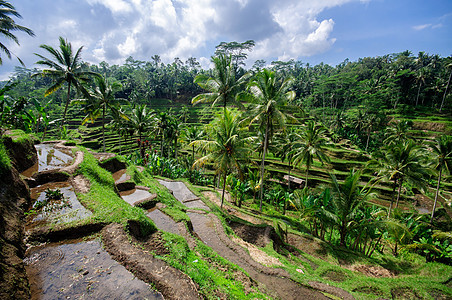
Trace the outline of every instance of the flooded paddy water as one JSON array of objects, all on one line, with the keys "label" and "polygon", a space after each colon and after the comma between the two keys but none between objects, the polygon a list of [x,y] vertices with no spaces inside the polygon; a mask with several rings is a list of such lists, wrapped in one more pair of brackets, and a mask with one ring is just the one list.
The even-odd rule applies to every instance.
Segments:
[{"label": "flooded paddy water", "polygon": [[[30,283],[31,299],[164,299],[161,294],[152,290],[151,286],[137,278],[120,264],[111,258],[109,254],[103,248],[99,238],[88,240],[67,240],[30,247],[26,253],[25,262],[27,275]],[[69,182],[49,182],[31,189],[31,197],[34,205],[28,213],[26,228],[27,232],[39,226],[67,223],[84,219],[92,216],[92,212],[86,209],[78,200],[73,187]],[[54,144],[35,145],[38,153],[38,163],[21,174],[28,177],[38,172],[62,168],[71,164],[73,160],[72,154],[54,148]],[[54,200],[46,199],[46,191],[57,191],[63,196],[63,200]]]},{"label": "flooded paddy water", "polygon": [[27,177],[31,177],[34,173],[39,172],[61,168],[69,165],[73,162],[73,157],[66,151],[55,149],[54,146],[56,144],[49,143],[47,144],[40,144],[34,145],[37,151],[38,157],[38,163],[33,166],[21,174]]},{"label": "flooded paddy water", "polygon": [[67,241],[30,248],[27,252],[27,256],[25,260],[27,273],[30,281],[32,299],[163,299],[162,295],[152,290],[150,286],[137,278],[116,261],[102,248],[102,244],[98,238],[87,241],[79,240]]}]

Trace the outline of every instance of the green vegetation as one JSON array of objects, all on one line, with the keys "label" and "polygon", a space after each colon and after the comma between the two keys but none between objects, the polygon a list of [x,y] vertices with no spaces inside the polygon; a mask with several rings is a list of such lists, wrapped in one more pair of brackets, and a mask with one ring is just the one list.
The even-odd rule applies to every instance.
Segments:
[{"label": "green vegetation", "polygon": [[[127,171],[135,183],[147,186],[165,206],[162,210],[176,221],[189,222],[185,207],[157,182],[155,175],[223,188],[220,209],[210,203],[213,212],[220,217],[227,233],[233,234],[226,221],[232,218],[223,208],[225,191],[229,190],[236,205],[231,210],[271,223],[283,241],[288,242],[287,235],[303,233],[321,245],[325,255],[308,255],[306,249],[294,249],[287,245],[270,245],[261,250],[278,258],[296,281],[315,280],[341,287],[361,298],[394,297],[394,293],[412,292],[412,297],[429,298],[433,288],[448,297],[451,293],[448,275],[452,261],[450,200],[452,196],[450,170],[451,155],[450,136],[452,132],[450,80],[452,58],[420,52],[416,57],[407,51],[381,57],[363,58],[355,62],[346,61],[334,67],[324,64],[312,66],[293,61],[274,61],[267,69],[261,60],[250,70],[243,69],[243,61],[255,43],[221,43],[212,59],[213,70],[201,70],[194,57],[185,63],[177,59],[165,65],[156,54],[149,63],[129,58],[123,66],[89,65],[81,62],[81,48],[74,54],[68,41],[61,37],[59,50],[43,44],[54,60],[38,55],[40,64],[51,68],[42,72],[19,68],[11,84],[0,89],[1,129],[19,129],[49,138],[60,136],[78,145],[124,154],[130,165]],[[206,298],[223,297],[223,293],[234,298],[261,297],[260,293],[246,295],[240,284],[228,277],[240,270],[219,258],[200,242],[192,252],[182,237],[163,233],[170,254],[162,258],[188,274],[204,289]],[[88,222],[125,223],[130,220],[139,221],[144,235],[157,230],[142,209],[131,207],[116,195],[112,175],[101,168],[91,154],[85,150],[85,159],[78,172],[91,181],[90,193],[79,195],[80,201],[95,214]],[[344,268],[357,262],[390,273],[387,278],[374,278]],[[5,169],[10,163],[0,142],[1,168]],[[225,277],[217,272],[216,264],[232,272]],[[25,139],[22,131],[11,131],[15,140]],[[86,101],[69,101],[81,93]],[[85,117],[93,120],[92,124],[80,125]],[[67,83],[66,93],[57,90]],[[139,165],[145,169],[141,173],[134,165]],[[304,276],[297,268],[304,266]],[[316,269],[302,257],[317,265]],[[297,176],[289,181],[286,175]],[[119,103],[123,97],[129,103]],[[93,121],[101,114],[101,121]]]},{"label": "green vegetation", "polygon": [[7,151],[1,139],[0,141],[0,176],[2,176],[5,172],[11,168],[11,162],[8,155]]},{"label": "green vegetation", "polygon": [[80,166],[78,172],[88,179],[90,183],[90,191],[86,194],[78,194],[79,201],[90,210],[94,213],[92,220],[96,222],[101,222],[110,223],[114,222],[126,225],[128,220],[133,220],[139,222],[143,236],[149,234],[157,230],[155,226],[142,209],[131,206],[120,198],[115,192],[114,183],[111,173],[100,167],[96,159],[86,150],[82,149],[85,157],[83,162]]}]

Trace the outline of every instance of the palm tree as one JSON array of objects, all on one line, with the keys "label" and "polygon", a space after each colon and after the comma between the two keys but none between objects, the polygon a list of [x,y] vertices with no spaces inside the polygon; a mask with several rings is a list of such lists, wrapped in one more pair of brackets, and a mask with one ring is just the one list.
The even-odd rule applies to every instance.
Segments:
[{"label": "palm tree", "polygon": [[288,163],[288,187],[289,193],[291,189],[290,185],[291,179],[290,175],[294,159],[294,154],[293,150],[297,140],[297,134],[293,128],[287,129],[287,130],[276,136],[276,145],[277,153],[283,162],[287,159]]},{"label": "palm tree", "polygon": [[116,82],[110,83],[104,76],[100,76],[95,78],[95,87],[90,90],[88,88],[88,93],[86,99],[81,101],[77,99],[77,102],[86,103],[85,111],[89,112],[83,121],[82,124],[86,123],[89,120],[93,121],[102,115],[102,130],[103,150],[105,153],[105,117],[108,109],[110,111],[115,111],[118,115],[126,119],[128,118],[124,114],[120,112],[120,105],[126,103],[124,99],[119,99],[115,98],[115,93],[121,90],[122,87],[120,83]]},{"label": "palm tree", "polygon": [[442,99],[439,111],[441,113],[443,108],[446,97],[448,93],[448,89],[451,81],[452,75],[452,63],[450,63],[445,67],[451,69],[449,76],[444,93]]},{"label": "palm tree", "polygon": [[218,56],[212,57],[212,62],[214,63],[213,78],[205,74],[200,74],[195,77],[194,82],[198,84],[202,88],[208,91],[208,93],[199,94],[192,99],[192,104],[203,103],[212,103],[212,106],[219,104],[225,108],[228,103],[233,103],[242,108],[242,106],[238,98],[240,90],[243,87],[250,75],[246,74],[237,79],[235,69],[232,63],[231,57],[224,54],[219,54]]},{"label": "palm tree", "polygon": [[[15,20],[12,17],[22,18],[20,14],[16,10],[14,6],[7,1],[0,0],[0,35],[5,38],[14,42],[20,46],[18,38],[11,32],[16,31],[20,31],[24,32],[30,36],[34,36],[34,32],[30,29],[20,25],[16,24]],[[10,59],[13,54],[7,47],[3,42],[0,42],[0,51],[6,54],[6,56]],[[18,61],[24,66],[23,62],[17,57]],[[1,66],[3,61],[0,55],[0,64]]]},{"label": "palm tree", "polygon": [[52,57],[52,59],[47,58],[42,55],[35,53],[41,60],[40,60],[35,63],[41,65],[51,68],[49,69],[45,69],[40,73],[34,74],[34,76],[40,75],[54,79],[54,82],[52,86],[46,90],[45,95],[46,97],[62,87],[64,83],[67,83],[67,97],[63,117],[61,121],[61,129],[64,124],[70,97],[71,87],[73,86],[78,90],[82,91],[84,95],[88,95],[81,83],[85,83],[89,81],[90,77],[88,76],[101,76],[97,73],[83,70],[81,64],[81,53],[83,46],[78,49],[74,55],[71,44],[62,37],[59,37],[59,50],[44,44],[39,47],[50,53]]},{"label": "palm tree", "polygon": [[392,122],[386,129],[384,144],[387,145],[402,143],[403,143],[409,140],[414,140],[414,139],[411,135],[410,137],[408,130],[410,129],[411,125],[409,121],[401,121],[397,122]]},{"label": "palm tree", "polygon": [[265,158],[269,142],[270,142],[276,127],[284,127],[287,119],[288,115],[280,110],[286,102],[294,99],[296,95],[294,91],[289,91],[293,80],[291,77],[287,78],[283,81],[277,79],[276,72],[265,69],[255,75],[248,85],[248,89],[251,95],[250,101],[252,105],[250,125],[257,123],[261,131],[264,132],[264,140],[261,166],[260,207],[260,211],[262,211],[262,206],[264,175]]},{"label": "palm tree", "polygon": [[371,191],[370,187],[366,186],[362,188],[359,187],[361,172],[352,170],[345,179],[343,183],[339,183],[336,178],[335,175],[331,174],[334,212],[337,218],[336,222],[339,229],[340,239],[340,245],[346,246],[346,241],[347,235],[350,229],[351,222],[357,213],[359,208],[364,204]]},{"label": "palm tree", "polygon": [[192,146],[192,163],[194,162],[195,152],[195,146],[191,143],[197,140],[200,140],[204,133],[203,132],[199,127],[195,126],[186,126],[185,130],[182,133],[183,141]]},{"label": "palm tree", "polygon": [[431,215],[431,223],[433,220],[434,214],[436,207],[438,198],[441,179],[443,170],[447,173],[450,173],[452,169],[452,136],[444,135],[436,138],[435,143],[431,143],[430,145],[434,153],[436,160],[436,168],[438,171],[438,178],[437,185],[434,202]]},{"label": "palm tree", "polygon": [[322,163],[330,161],[329,157],[325,154],[324,150],[324,146],[326,146],[327,142],[326,138],[324,136],[326,129],[322,126],[317,124],[313,121],[309,121],[304,128],[298,135],[297,141],[293,148],[294,161],[294,165],[301,163],[305,163],[306,169],[305,186],[308,186],[308,179],[309,171],[312,165],[315,157]]},{"label": "palm tree", "polygon": [[194,166],[201,165],[210,160],[215,166],[217,175],[223,174],[223,186],[221,204],[222,209],[226,184],[226,178],[231,169],[234,169],[241,173],[240,163],[248,158],[249,149],[246,145],[251,141],[251,137],[243,138],[243,128],[238,114],[234,114],[225,107],[223,115],[212,122],[212,131],[211,140],[199,140],[191,143],[190,145],[199,145],[203,151],[207,151],[207,155],[204,156],[195,161]]},{"label": "palm tree", "polygon": [[425,149],[417,145],[413,141],[409,140],[408,141],[388,146],[384,148],[382,153],[377,154],[377,160],[370,161],[370,166],[376,166],[379,170],[379,176],[386,177],[388,180],[393,182],[393,188],[390,206],[388,212],[388,218],[390,215],[395,194],[396,187],[398,187],[397,198],[395,207],[398,207],[402,186],[405,181],[409,182],[413,185],[421,188],[425,188],[425,179],[431,173],[425,164],[426,160]]},{"label": "palm tree", "polygon": [[133,108],[131,113],[129,117],[129,124],[136,134],[138,134],[139,140],[139,148],[141,157],[144,157],[144,150],[142,146],[142,135],[145,131],[149,130],[154,122],[154,112],[152,109],[148,109],[146,105],[138,105],[137,107]]}]

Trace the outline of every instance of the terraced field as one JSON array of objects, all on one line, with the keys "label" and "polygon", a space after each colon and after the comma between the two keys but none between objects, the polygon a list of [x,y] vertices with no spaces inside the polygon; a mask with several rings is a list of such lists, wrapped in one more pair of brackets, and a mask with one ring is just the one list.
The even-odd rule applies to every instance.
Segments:
[{"label": "terraced field", "polygon": [[[351,169],[365,169],[366,164],[370,160],[370,156],[352,145],[349,141],[344,140],[328,147],[326,152],[332,161],[326,165],[321,165],[316,161],[311,168],[309,174],[309,185],[313,187],[330,182],[330,173],[335,175],[340,180],[344,179]],[[72,106],[68,112],[67,125],[67,139],[71,139],[82,146],[101,151],[102,147],[102,138],[101,123],[99,119],[92,123],[81,124],[83,116],[78,108]],[[157,111],[170,111],[180,114],[183,110],[187,111],[185,119],[187,126],[201,126],[211,121],[215,117],[210,105],[201,105],[193,106],[171,101],[167,99],[156,99],[151,102],[151,108]],[[427,142],[442,134],[452,134],[452,122],[443,117],[419,116],[412,120],[413,126],[410,132],[416,139]],[[105,136],[106,151],[126,155],[133,153],[138,150],[137,137],[133,136],[122,137],[107,124]],[[271,178],[284,183],[283,177],[290,171],[288,164],[275,157],[270,153],[267,159],[266,168]],[[392,186],[390,182],[381,181],[373,188],[378,195],[373,203],[379,206],[388,206],[392,193]],[[443,197],[452,199],[452,185],[450,177],[442,182]],[[408,197],[402,196],[402,207],[409,208],[414,208],[416,194],[411,193]],[[302,164],[291,169],[291,175],[300,178],[304,178],[306,170]],[[256,153],[252,158],[251,169],[257,169],[260,163],[260,158]],[[50,128],[47,138],[54,139],[58,136],[57,126]],[[181,144],[182,149],[178,152],[182,155],[188,155],[192,150]],[[373,172],[367,172],[361,178],[366,181],[373,179]],[[152,144],[160,144],[159,140],[154,140],[155,135],[151,134],[147,137]],[[434,195],[434,183],[426,194],[431,200]],[[403,116],[393,115],[393,119],[404,120]],[[301,114],[295,114],[300,121]],[[106,124],[110,123],[111,119],[107,119]],[[290,126],[296,127],[301,125],[294,124]],[[212,175],[212,171],[205,172]]]}]

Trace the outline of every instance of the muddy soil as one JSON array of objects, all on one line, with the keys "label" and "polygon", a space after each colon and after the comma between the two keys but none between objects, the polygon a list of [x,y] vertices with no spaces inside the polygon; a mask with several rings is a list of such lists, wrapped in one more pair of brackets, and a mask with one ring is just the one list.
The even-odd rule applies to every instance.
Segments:
[{"label": "muddy soil", "polygon": [[224,258],[236,264],[245,270],[250,276],[254,280],[262,284],[265,292],[274,297],[282,299],[328,299],[324,295],[316,291],[300,285],[287,278],[280,277],[280,274],[269,274],[278,272],[273,269],[267,268],[263,266],[256,266],[258,265],[243,248],[242,248],[231,241],[227,242],[226,239],[230,239],[225,234],[222,227],[219,227],[218,220],[214,220],[215,216],[211,215],[207,216],[202,214],[192,213],[188,213],[193,225],[194,231],[204,243],[210,247]]},{"label": "muddy soil", "polygon": [[148,210],[147,216],[152,220],[159,230],[161,230],[172,233],[177,234],[179,234],[179,231],[177,223],[167,215],[162,212],[156,207],[153,208]]},{"label": "muddy soil", "polygon": [[162,295],[152,290],[150,286],[137,278],[124,267],[114,260],[110,256],[103,248],[99,239],[88,241],[76,240],[50,244],[29,249],[25,261],[27,265],[27,273],[30,280],[32,299],[158,299],[163,299]]},{"label": "muddy soil", "polygon": [[132,243],[129,242],[129,237],[120,224],[112,224],[105,227],[102,232],[103,241],[108,252],[119,262],[132,272],[138,278],[146,282],[152,282],[160,292],[164,295],[165,299],[200,299],[196,286],[190,278],[179,270],[171,267],[164,262],[153,257],[148,251],[144,251],[141,247],[135,246],[138,241],[132,237]]}]

